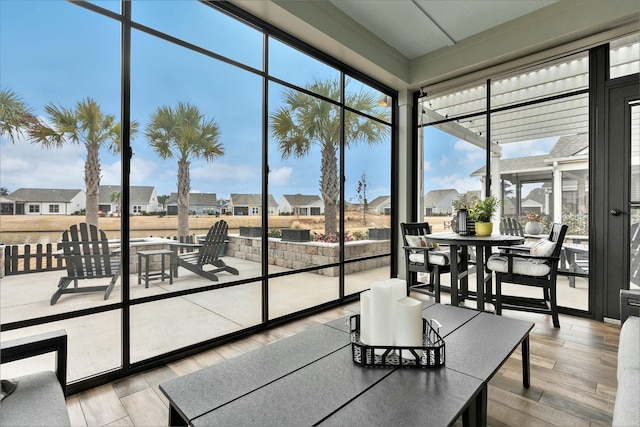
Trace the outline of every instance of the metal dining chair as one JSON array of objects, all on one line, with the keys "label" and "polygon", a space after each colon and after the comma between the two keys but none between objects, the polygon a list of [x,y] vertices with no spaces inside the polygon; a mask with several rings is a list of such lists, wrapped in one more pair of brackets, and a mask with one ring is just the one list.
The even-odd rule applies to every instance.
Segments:
[{"label": "metal dining chair", "polygon": [[[496,294],[495,298],[496,312],[499,316],[503,309],[508,309],[551,314],[554,327],[560,328],[558,313],[556,284],[558,266],[563,243],[568,227],[563,224],[554,224],[552,228],[548,239],[542,239],[531,247],[529,253],[509,252],[508,247],[504,247],[505,252],[492,255],[487,262],[487,268],[495,273],[496,279]],[[542,289],[543,298],[529,298],[517,296],[510,296],[502,295],[502,286],[504,282],[520,285],[538,287]]]}]

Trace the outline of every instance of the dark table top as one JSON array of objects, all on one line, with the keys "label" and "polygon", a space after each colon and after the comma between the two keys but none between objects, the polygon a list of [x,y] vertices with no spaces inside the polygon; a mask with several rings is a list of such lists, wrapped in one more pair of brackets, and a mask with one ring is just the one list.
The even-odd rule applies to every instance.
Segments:
[{"label": "dark table top", "polygon": [[499,235],[495,234],[488,236],[465,236],[450,232],[442,232],[440,233],[436,233],[428,234],[424,236],[427,240],[433,241],[437,243],[455,245],[463,245],[467,246],[471,245],[476,246],[480,245],[485,246],[512,245],[521,244],[524,242],[524,238],[519,236],[505,235]]},{"label": "dark table top", "polygon": [[249,352],[224,362],[161,384],[160,388],[175,405],[185,419],[192,420],[206,412],[214,409],[280,378],[350,344],[349,336],[343,332],[327,326],[321,325],[255,351]]},{"label": "dark table top", "polygon": [[414,425],[418,424],[447,425],[454,422],[469,405],[475,404],[477,397],[488,381],[533,327],[533,323],[504,318],[464,308],[426,302],[423,306],[423,318],[438,320],[442,325],[440,332],[446,343],[446,366],[437,369],[391,368],[365,368],[355,365],[352,359],[348,321],[349,316],[310,329],[301,333],[213,366],[161,384],[160,388],[180,414],[194,425],[311,425],[319,423],[323,425]]}]

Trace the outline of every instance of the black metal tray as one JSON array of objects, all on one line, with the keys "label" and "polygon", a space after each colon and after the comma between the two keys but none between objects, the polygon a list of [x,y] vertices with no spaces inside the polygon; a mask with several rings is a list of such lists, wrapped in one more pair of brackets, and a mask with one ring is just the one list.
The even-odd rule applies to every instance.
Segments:
[{"label": "black metal tray", "polygon": [[[427,320],[423,318],[423,346],[415,347],[375,346],[363,344],[360,340],[360,314],[350,316],[350,326],[353,362],[364,367],[388,367],[393,368],[397,367],[416,368],[437,368],[445,365],[445,342]],[[413,355],[413,360],[406,357],[410,355]],[[418,355],[417,351],[422,351],[422,356]],[[381,355],[376,354],[376,350],[381,354]]]}]

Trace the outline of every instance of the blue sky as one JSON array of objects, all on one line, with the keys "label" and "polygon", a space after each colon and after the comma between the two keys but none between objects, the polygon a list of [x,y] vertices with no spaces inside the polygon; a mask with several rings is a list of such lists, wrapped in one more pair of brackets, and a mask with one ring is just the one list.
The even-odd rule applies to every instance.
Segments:
[{"label": "blue sky", "polygon": [[[177,160],[161,160],[147,144],[142,132],[151,114],[159,106],[188,102],[198,106],[208,119],[214,118],[220,128],[225,155],[210,163],[195,159],[191,166],[192,192],[212,192],[226,198],[231,193],[261,193],[262,79],[256,75],[135,30],[132,35],[131,90],[131,116],[140,123],[140,130],[133,140],[132,185],[153,185],[160,196],[176,191]],[[13,90],[29,104],[37,115],[44,116],[44,106],[50,102],[69,108],[86,97],[93,97],[107,114],[120,115],[120,26],[118,22],[63,1],[1,0],[0,8],[0,88]],[[221,53],[255,68],[261,67],[262,39],[260,33],[225,16],[211,12],[205,5],[188,1],[133,1],[133,19],[187,41]],[[46,150],[22,140],[11,145],[4,136],[0,141],[0,186],[12,191],[22,187],[67,188],[84,189],[83,177],[85,150],[83,146],[67,146],[61,150]],[[477,181],[468,176],[484,163],[484,151],[441,133],[425,150],[425,190],[453,187],[462,192],[478,188]],[[358,179],[366,173],[368,199],[390,194],[390,155],[389,142],[378,146],[358,146],[348,150],[346,171],[346,199],[355,200]],[[319,150],[302,159],[282,159],[274,146],[269,144],[270,192],[277,198],[283,194],[319,194]],[[313,79],[336,79],[338,71],[280,43],[270,43],[270,74],[303,87]],[[102,184],[119,184],[121,166],[119,157],[101,151]],[[283,88],[273,82],[269,86],[269,109],[281,103]],[[117,2],[97,1],[98,5],[117,11]],[[349,90],[358,91],[364,88],[359,82],[351,82]]]}]

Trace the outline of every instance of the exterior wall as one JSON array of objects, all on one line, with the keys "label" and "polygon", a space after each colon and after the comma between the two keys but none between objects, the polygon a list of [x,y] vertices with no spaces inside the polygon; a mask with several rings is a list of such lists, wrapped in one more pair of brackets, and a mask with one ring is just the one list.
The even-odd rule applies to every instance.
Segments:
[{"label": "exterior wall", "polygon": [[[270,238],[268,244],[268,264],[290,269],[299,269],[314,266],[339,262],[340,249],[338,244],[315,242],[283,242],[279,239]],[[227,256],[258,262],[261,262],[262,242],[260,238],[243,237],[236,235],[229,235],[229,241],[226,251]],[[363,241],[348,242],[345,246],[345,259],[350,259],[374,255],[390,253],[390,241]],[[351,263],[345,265],[345,273],[349,274],[390,264],[390,256],[358,262]],[[334,277],[339,277],[339,266],[317,270],[318,274]]]}]

